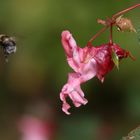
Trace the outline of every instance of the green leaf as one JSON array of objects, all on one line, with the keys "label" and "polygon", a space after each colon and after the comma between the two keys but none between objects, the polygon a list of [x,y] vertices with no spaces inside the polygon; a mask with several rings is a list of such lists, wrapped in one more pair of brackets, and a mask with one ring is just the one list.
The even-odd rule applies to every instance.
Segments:
[{"label": "green leaf", "polygon": [[137,128],[131,131],[128,135],[128,136],[122,138],[121,140],[140,140],[140,127],[137,127]]},{"label": "green leaf", "polygon": [[117,68],[119,69],[119,58],[113,48],[112,53],[112,60]]}]

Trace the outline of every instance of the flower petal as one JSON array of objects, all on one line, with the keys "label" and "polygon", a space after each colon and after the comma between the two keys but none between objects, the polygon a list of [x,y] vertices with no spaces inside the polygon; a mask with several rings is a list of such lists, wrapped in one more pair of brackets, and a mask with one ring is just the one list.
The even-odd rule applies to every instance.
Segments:
[{"label": "flower petal", "polygon": [[68,111],[68,110],[70,107],[71,106],[67,103],[66,98],[69,97],[72,101],[75,107],[81,107],[79,106],[84,105],[88,102],[87,99],[84,98],[84,94],[80,86],[80,84],[90,79],[96,75],[97,74],[93,71],[94,72],[88,71],[86,72],[88,73],[79,74],[81,73],[71,73],[69,74],[67,83],[64,85],[61,91],[60,96],[61,101],[63,101],[62,110],[64,112],[67,114],[71,114]]},{"label": "flower petal", "polygon": [[69,31],[63,31],[62,34],[62,39],[61,39],[63,47],[65,51],[67,58],[68,63],[74,71],[78,72],[78,70],[80,62],[80,56],[81,48],[78,47],[74,39]]},{"label": "flower petal", "polygon": [[95,47],[92,46],[83,48],[78,47],[74,39],[69,31],[63,31],[62,34],[62,44],[66,53],[68,63],[70,66],[75,72],[71,73],[68,74],[68,80],[66,84],[63,87],[60,94],[60,98],[63,103],[62,108],[62,110],[67,114],[71,114],[67,111],[70,109],[70,105],[67,103],[66,98],[69,97],[72,101],[75,107],[80,107],[78,106],[85,105],[88,101],[84,98],[84,94],[80,87],[82,83],[83,83],[89,80],[95,76],[97,76],[99,80],[104,81],[104,77],[107,73],[113,69],[114,65],[112,58],[112,51],[113,49],[118,58],[118,61],[128,56],[126,51],[119,47],[119,45],[113,44],[107,43],[109,44],[104,44],[95,48]]},{"label": "flower petal", "polygon": [[72,57],[72,51],[75,47],[76,48],[77,45],[70,32],[68,31],[63,31],[61,35],[62,37],[61,42],[62,40],[62,44],[67,55],[67,56]]},{"label": "flower petal", "polygon": [[68,110],[70,109],[70,105],[67,103],[66,98],[69,97],[70,97],[70,98],[75,106],[75,107],[79,107],[83,104],[84,105],[88,102],[87,99],[84,98],[84,94],[80,88],[78,87],[70,91],[68,90],[71,89],[71,85],[68,84],[64,85],[64,86],[61,93],[60,94],[60,98],[62,102],[63,100],[62,111],[65,112],[68,116],[70,113]]},{"label": "flower petal", "polygon": [[84,105],[88,102],[87,99],[84,98],[84,96],[80,96],[83,94],[79,92],[81,91],[78,91],[78,89],[75,89],[74,92],[73,90],[69,96],[72,100],[74,105],[76,106],[74,107],[79,107],[83,104]]}]

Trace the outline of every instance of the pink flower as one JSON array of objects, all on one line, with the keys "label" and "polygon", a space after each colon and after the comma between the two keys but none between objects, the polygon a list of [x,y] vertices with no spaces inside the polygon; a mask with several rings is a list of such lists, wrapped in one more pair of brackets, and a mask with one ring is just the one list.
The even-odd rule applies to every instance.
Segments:
[{"label": "pink flower", "polygon": [[47,136],[48,136],[47,133],[47,128],[45,123],[38,119],[34,117],[30,116],[25,116],[20,120],[19,125],[19,130],[21,131],[22,135],[22,136],[21,140],[46,140]]},{"label": "pink flower", "polygon": [[[25,115],[24,115],[19,119],[17,123],[17,127],[19,131],[21,134],[21,139],[19,140],[50,140],[54,139],[55,135],[56,128],[56,124],[49,118],[50,116],[45,120],[40,116],[38,117],[27,114]],[[50,115],[49,113],[51,112],[46,112]]]},{"label": "pink flower", "polygon": [[128,56],[128,55],[125,50],[121,49],[118,45],[114,44],[105,44],[95,48],[96,47],[91,46],[87,46],[83,48],[78,47],[74,39],[69,31],[63,31],[62,34],[62,44],[66,54],[68,63],[70,66],[75,72],[71,73],[69,73],[67,82],[63,87],[60,94],[60,98],[63,102],[62,109],[66,114],[70,114],[68,111],[70,107],[71,106],[67,103],[66,98],[69,96],[73,103],[75,107],[79,107],[83,104],[84,106],[88,101],[84,98],[84,94],[82,90],[81,89],[80,85],[85,82],[96,76],[103,82],[104,80],[104,76],[110,71],[111,71],[114,66],[114,62],[112,60],[112,52],[114,51],[118,57],[120,59]]}]

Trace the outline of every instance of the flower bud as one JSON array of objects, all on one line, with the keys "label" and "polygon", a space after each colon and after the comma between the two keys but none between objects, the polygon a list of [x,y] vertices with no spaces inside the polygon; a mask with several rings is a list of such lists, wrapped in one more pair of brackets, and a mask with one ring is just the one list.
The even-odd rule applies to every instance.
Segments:
[{"label": "flower bud", "polygon": [[117,26],[119,31],[125,31],[136,32],[136,30],[133,25],[130,19],[122,17],[124,15],[122,15],[117,18],[116,19],[116,26]]}]

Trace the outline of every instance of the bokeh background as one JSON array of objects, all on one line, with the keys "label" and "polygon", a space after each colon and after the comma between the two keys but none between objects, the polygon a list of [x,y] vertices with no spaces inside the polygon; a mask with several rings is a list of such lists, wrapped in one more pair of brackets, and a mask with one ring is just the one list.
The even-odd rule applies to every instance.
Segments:
[{"label": "bokeh background", "polygon": [[[123,9],[140,2],[139,0],[126,0],[128,1],[110,0],[105,1],[97,0],[72,0],[68,1],[64,0],[0,0],[0,33],[16,37],[17,43],[17,53],[9,57],[9,63],[5,62],[2,51],[0,57],[0,140],[86,140],[119,140],[131,130],[140,124],[140,54],[140,45],[138,39],[138,34],[132,33],[121,33],[114,29],[114,41],[122,46],[121,47],[131,51],[136,58],[136,62],[130,59],[126,59],[121,62],[119,70],[115,69],[107,75],[104,83],[103,84],[96,78],[93,79],[81,86],[89,102],[86,106],[79,107],[79,109],[72,107],[70,116],[65,115],[61,110],[61,102],[59,98],[59,94],[63,85],[67,80],[67,73],[73,70],[68,66],[64,52],[61,43],[61,32],[66,29],[71,31],[78,44],[83,48],[87,42],[96,32],[102,28],[102,26],[96,23],[97,18],[105,18]],[[138,8],[126,14],[127,17],[131,18],[137,30],[140,28],[140,8]],[[108,41],[108,31],[99,37],[94,43],[94,45],[99,45]]]}]

